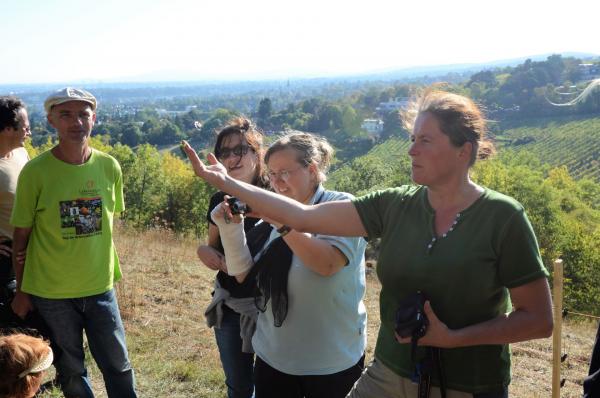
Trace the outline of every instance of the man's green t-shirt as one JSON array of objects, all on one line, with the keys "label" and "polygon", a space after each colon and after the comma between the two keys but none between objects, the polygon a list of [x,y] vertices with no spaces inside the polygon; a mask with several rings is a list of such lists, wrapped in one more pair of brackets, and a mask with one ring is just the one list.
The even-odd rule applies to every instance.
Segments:
[{"label": "man's green t-shirt", "polygon": [[[437,316],[452,330],[489,320],[510,311],[508,288],[517,287],[547,275],[540,256],[537,241],[522,206],[516,200],[486,188],[480,198],[457,216],[455,226],[444,236],[436,237],[434,230],[434,211],[429,204],[426,187],[404,186],[373,193],[357,198],[353,202],[370,238],[382,237],[376,273],[382,285],[380,296],[380,310],[381,324],[375,352],[375,357],[401,376],[411,377],[414,371],[411,356],[410,344],[399,344],[394,338],[395,313],[399,302],[406,296],[419,290],[427,295]],[[508,345],[483,345],[440,350],[447,388],[474,393],[497,390],[510,383],[510,353]],[[420,347],[418,355],[424,357],[425,349]],[[432,381],[439,385],[436,372]]]},{"label": "man's green t-shirt", "polygon": [[118,259],[112,237],[114,213],[124,211],[121,168],[115,158],[93,149],[89,160],[81,165],[72,165],[59,160],[48,150],[29,162],[23,169],[19,177],[11,224],[21,228],[32,228],[28,244],[22,286],[23,291],[40,297],[57,299],[84,297],[109,291],[121,276]]}]

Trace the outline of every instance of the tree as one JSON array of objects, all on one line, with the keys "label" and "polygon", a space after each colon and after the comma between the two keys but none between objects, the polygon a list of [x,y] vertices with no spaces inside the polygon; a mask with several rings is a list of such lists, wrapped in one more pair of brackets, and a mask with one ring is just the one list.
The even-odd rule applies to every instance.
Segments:
[{"label": "tree", "polygon": [[497,81],[494,72],[489,70],[485,70],[472,75],[468,83],[466,84],[468,87],[475,83],[482,83],[488,87],[493,87],[497,85]]},{"label": "tree", "polygon": [[271,117],[272,111],[272,103],[270,99],[268,98],[264,98],[260,101],[257,114],[258,118],[263,124],[268,122],[269,118]]},{"label": "tree", "polygon": [[379,103],[379,95],[376,89],[374,88],[370,88],[367,93],[363,94],[361,101],[364,105],[368,108],[374,109]]},{"label": "tree", "polygon": [[176,143],[186,138],[177,125],[169,121],[165,123],[165,124],[162,130],[162,144],[171,144]]},{"label": "tree", "polygon": [[188,112],[182,115],[180,119],[181,123],[181,127],[185,130],[196,130],[198,123],[202,121],[205,117],[205,114],[203,112],[196,109],[193,109]]},{"label": "tree", "polygon": [[403,133],[405,131],[402,125],[400,117],[400,112],[397,110],[386,113],[383,117],[384,125],[383,130],[381,134],[381,139],[384,140],[391,137],[400,137]]},{"label": "tree", "polygon": [[160,124],[157,119],[147,119],[143,124],[141,129],[144,134],[148,135],[158,128],[159,128]]},{"label": "tree", "polygon": [[342,126],[342,112],[339,106],[340,105],[327,103],[319,108],[315,118],[313,118],[309,126],[310,131],[321,133],[323,134],[330,133],[341,128]]},{"label": "tree", "polygon": [[[322,106],[322,101],[321,99],[312,97],[311,99],[303,101],[301,107],[302,112],[307,113],[313,114],[313,115],[317,113],[318,109]],[[290,111],[293,111],[293,107],[292,110]]]},{"label": "tree", "polygon": [[212,188],[206,184],[199,184],[195,175],[188,163],[169,153],[165,153],[161,159],[162,163],[161,167],[164,180],[160,183],[165,186],[161,197],[162,201],[155,212],[154,220],[162,226],[180,232],[193,231],[196,236],[205,233],[207,224],[205,220],[207,209]]},{"label": "tree", "polygon": [[161,191],[164,186],[162,182],[164,178],[161,167],[161,156],[156,148],[147,144],[139,146],[135,153],[135,157],[130,166],[127,174],[123,173],[123,179],[124,195],[126,199],[126,206],[125,217],[133,221],[135,225],[150,225],[153,221],[154,214],[159,207],[161,200]]},{"label": "tree", "polygon": [[224,126],[227,121],[239,115],[233,111],[226,109],[219,108],[215,111],[211,117],[206,120],[201,129],[200,133],[202,137],[207,137],[207,141],[210,141],[217,131],[219,129]]},{"label": "tree", "polygon": [[158,112],[153,108],[147,107],[137,112],[135,116],[135,120],[142,122],[148,121],[149,120],[153,120],[155,121],[159,119],[159,117]]},{"label": "tree", "polygon": [[341,129],[343,134],[348,137],[353,137],[359,135],[361,132],[361,118],[357,114],[353,107],[347,104],[342,107],[342,125]]},{"label": "tree", "polygon": [[174,144],[185,138],[184,134],[181,131],[178,126],[169,120],[164,120],[161,127],[151,131],[147,138],[148,143],[155,145],[163,145]]},{"label": "tree", "polygon": [[123,128],[122,132],[120,142],[125,145],[132,147],[139,145],[143,141],[143,136],[142,132],[140,128],[137,124],[129,123]]}]

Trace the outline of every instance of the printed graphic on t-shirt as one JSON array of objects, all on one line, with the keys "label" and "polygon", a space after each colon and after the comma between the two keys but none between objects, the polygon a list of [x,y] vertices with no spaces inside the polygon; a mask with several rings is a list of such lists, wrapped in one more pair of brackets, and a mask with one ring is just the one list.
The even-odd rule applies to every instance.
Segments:
[{"label": "printed graphic on t-shirt", "polygon": [[100,196],[93,198],[82,198],[66,201],[60,201],[61,230],[63,239],[70,239],[86,237],[101,234],[102,228],[102,200]]}]

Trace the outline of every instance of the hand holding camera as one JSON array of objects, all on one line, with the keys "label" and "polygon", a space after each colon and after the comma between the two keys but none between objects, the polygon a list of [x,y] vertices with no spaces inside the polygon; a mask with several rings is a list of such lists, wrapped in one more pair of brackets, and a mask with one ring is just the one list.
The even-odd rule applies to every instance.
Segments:
[{"label": "hand holding camera", "polygon": [[245,203],[234,197],[230,197],[226,200],[230,208],[231,212],[232,215],[243,214],[251,212],[251,210],[249,206]]},{"label": "hand holding camera", "polygon": [[419,339],[426,334],[429,323],[428,319],[425,313],[424,307],[426,300],[425,296],[422,292],[418,291],[417,292],[406,297],[400,302],[396,314],[396,323],[395,330],[398,335],[403,338]]},{"label": "hand holding camera", "polygon": [[458,340],[460,336],[456,331],[449,329],[445,323],[440,320],[434,312],[428,299],[422,292],[417,292],[408,296],[400,302],[396,314],[396,320],[395,331],[397,342],[404,344],[411,343],[414,336],[419,346],[428,346],[444,348],[453,348],[461,345]]}]

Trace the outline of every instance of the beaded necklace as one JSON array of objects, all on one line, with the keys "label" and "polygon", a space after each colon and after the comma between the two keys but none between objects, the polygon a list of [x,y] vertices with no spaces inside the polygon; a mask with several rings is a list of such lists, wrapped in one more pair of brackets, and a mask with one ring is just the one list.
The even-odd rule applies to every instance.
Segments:
[{"label": "beaded necklace", "polygon": [[461,216],[461,212],[457,213],[453,222],[449,229],[444,233],[439,238],[435,236],[435,232],[431,240],[427,246],[426,252],[428,255],[432,253],[431,252],[435,244],[439,239],[443,239],[445,238],[454,230],[458,223]]}]

